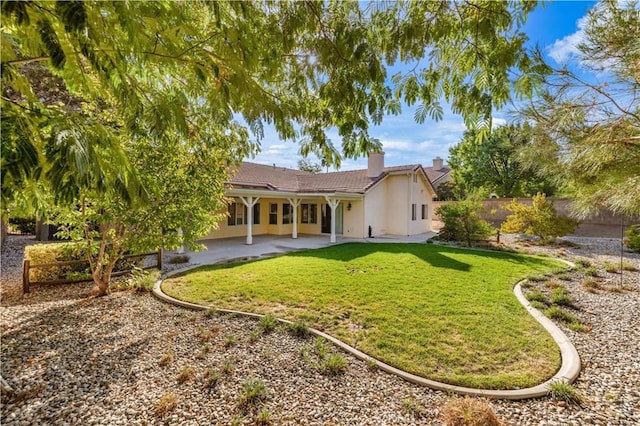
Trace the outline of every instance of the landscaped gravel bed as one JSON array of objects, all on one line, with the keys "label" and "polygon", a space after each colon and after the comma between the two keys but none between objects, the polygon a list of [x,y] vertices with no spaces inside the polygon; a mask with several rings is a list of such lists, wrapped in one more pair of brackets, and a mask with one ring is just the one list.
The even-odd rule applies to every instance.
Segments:
[{"label": "landscaped gravel bed", "polygon": [[[234,424],[254,424],[264,408],[272,424],[439,424],[442,407],[452,396],[413,385],[343,353],[349,364],[345,373],[332,376],[320,370],[315,338],[300,339],[282,327],[263,335],[258,322],[251,319],[194,312],[163,304],[148,294],[124,291],[99,299],[84,299],[91,284],[82,284],[34,287],[29,295],[21,296],[20,270],[22,246],[30,239],[10,237],[2,252],[2,374],[20,393],[12,399],[3,397],[1,424]],[[585,367],[575,385],[585,398],[583,407],[568,406],[546,398],[532,401],[495,401],[491,403],[499,417],[511,424],[575,424],[628,425],[640,423],[640,322],[640,272],[624,272],[625,283],[636,291],[586,293],[577,274],[564,283],[578,308],[575,313],[592,331],[578,334],[561,325],[578,349]],[[239,408],[243,384],[251,379],[263,380],[267,394],[264,403],[246,411]],[[601,261],[583,249],[615,254],[615,241],[576,240],[583,248],[566,248],[565,258],[590,257],[594,264]],[[219,376],[216,386],[208,387],[205,376],[208,369]],[[638,255],[626,259],[640,267]],[[605,278],[615,282],[619,274],[608,274]],[[178,380],[181,373],[187,378],[183,383]],[[329,353],[338,349],[328,346]]]}]

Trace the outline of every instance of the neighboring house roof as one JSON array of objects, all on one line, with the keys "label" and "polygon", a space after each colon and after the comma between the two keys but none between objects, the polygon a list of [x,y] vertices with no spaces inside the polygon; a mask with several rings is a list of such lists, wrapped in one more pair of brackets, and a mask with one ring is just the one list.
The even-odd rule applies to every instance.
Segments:
[{"label": "neighboring house roof", "polygon": [[374,178],[367,177],[367,169],[316,174],[298,170],[258,164],[247,162],[243,162],[237,169],[228,183],[235,188],[250,188],[303,193],[330,193],[339,192],[359,194],[364,193],[387,176],[400,173],[413,172],[424,170],[421,165],[413,165],[389,167],[385,167],[383,173]]},{"label": "neighboring house roof", "polygon": [[434,169],[434,167],[423,167],[429,179],[433,185],[437,187],[440,182],[447,176],[450,174],[451,170],[449,167],[445,166],[439,169]]}]

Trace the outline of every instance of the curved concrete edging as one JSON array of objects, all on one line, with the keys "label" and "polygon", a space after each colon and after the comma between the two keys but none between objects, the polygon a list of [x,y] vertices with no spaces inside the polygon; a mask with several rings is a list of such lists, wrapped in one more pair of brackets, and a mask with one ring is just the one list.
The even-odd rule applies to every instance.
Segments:
[{"label": "curved concrete edging", "polygon": [[[517,299],[527,310],[547,331],[552,337],[560,349],[561,357],[561,366],[554,376],[542,384],[529,388],[514,390],[492,390],[471,388],[452,385],[431,380],[403,371],[376,359],[337,339],[332,336],[315,329],[308,328],[312,334],[325,338],[348,353],[364,361],[375,363],[377,367],[384,371],[398,376],[410,382],[437,390],[465,395],[476,396],[494,399],[520,400],[546,396],[549,392],[549,385],[554,382],[561,381],[568,383],[573,383],[580,373],[581,367],[580,357],[576,349],[564,332],[538,310],[532,307],[522,292],[521,285],[524,280],[515,285],[514,292]],[[202,310],[211,309],[209,307],[175,299],[162,291],[161,286],[164,279],[190,270],[203,265],[195,265],[188,268],[172,271],[156,282],[153,289],[153,295],[162,301],[181,307],[194,310]],[[218,312],[234,314],[256,318],[260,318],[265,315],[232,310],[213,308]],[[291,321],[277,318],[279,322],[291,325]],[[560,260],[572,266],[571,262]]]}]

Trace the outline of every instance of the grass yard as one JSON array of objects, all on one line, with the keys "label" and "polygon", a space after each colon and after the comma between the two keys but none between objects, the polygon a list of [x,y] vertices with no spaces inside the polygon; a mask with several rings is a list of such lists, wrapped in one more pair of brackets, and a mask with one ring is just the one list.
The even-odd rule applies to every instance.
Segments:
[{"label": "grass yard", "polygon": [[205,266],[166,280],[162,288],[167,294],[180,299],[211,306],[273,315],[290,320],[302,319],[312,326],[335,336],[368,354],[387,363],[420,376],[452,384],[490,389],[507,389],[527,387],[540,383],[553,375],[560,365],[559,351],[552,339],[518,302],[512,292],[513,285],[526,275],[543,273],[562,268],[563,264],[546,258],[496,252],[472,251],[425,244],[393,244],[349,243],[250,262]]}]

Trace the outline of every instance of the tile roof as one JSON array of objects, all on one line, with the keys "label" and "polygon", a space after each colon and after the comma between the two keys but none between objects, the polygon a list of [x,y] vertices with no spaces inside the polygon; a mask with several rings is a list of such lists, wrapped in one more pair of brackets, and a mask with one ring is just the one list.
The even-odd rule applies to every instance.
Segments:
[{"label": "tile roof", "polygon": [[448,174],[451,170],[449,167],[445,166],[440,169],[436,170],[435,171],[434,167],[424,167],[424,169],[430,181],[434,184],[440,179],[444,176]]},{"label": "tile roof", "polygon": [[233,187],[254,188],[296,192],[331,192],[364,193],[376,183],[390,174],[411,171],[416,171],[420,169],[421,165],[413,165],[385,167],[384,172],[377,177],[371,178],[367,176],[367,169],[321,173],[316,174],[298,170],[246,162],[243,162],[236,170],[232,178],[228,183]]}]

